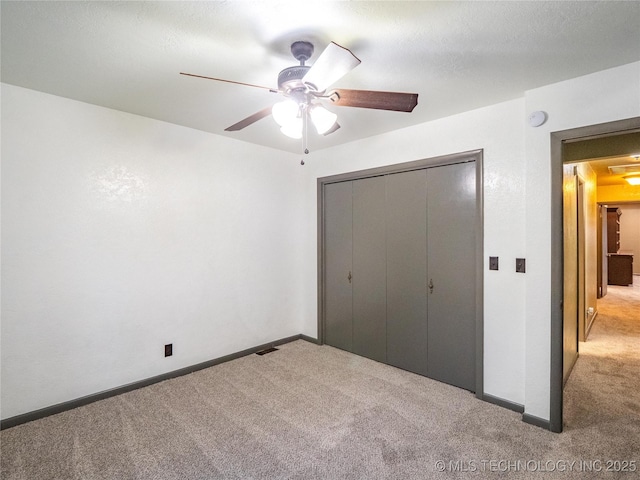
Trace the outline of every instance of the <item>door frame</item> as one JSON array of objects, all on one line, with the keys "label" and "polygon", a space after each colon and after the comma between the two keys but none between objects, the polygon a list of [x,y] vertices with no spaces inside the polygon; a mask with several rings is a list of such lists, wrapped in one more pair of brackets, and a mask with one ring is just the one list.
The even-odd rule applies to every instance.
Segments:
[{"label": "door frame", "polygon": [[[585,327],[586,323],[586,259],[585,244],[586,240],[584,190],[586,181],[580,173],[577,163],[564,163],[565,168],[571,171],[571,181],[567,181],[567,171],[565,171],[564,187],[563,218],[564,235],[563,244],[563,260],[564,264],[563,275],[564,280],[563,285],[564,292],[563,299],[563,323],[569,321],[576,324],[574,328],[564,324],[563,333],[564,338],[563,369],[563,389],[580,355],[579,344],[586,341]],[[570,365],[565,364],[567,357],[567,346],[564,342],[567,338],[567,330],[575,331],[575,343],[571,352],[576,355],[571,358]],[[567,300],[573,301],[575,308],[575,316],[568,316],[571,312],[567,307]],[[567,196],[570,196],[571,205],[576,207],[568,210]],[[567,254],[574,259],[567,259]]]},{"label": "door frame", "polygon": [[551,264],[550,295],[551,299],[550,326],[550,408],[549,429],[554,432],[562,432],[563,396],[563,311],[562,307],[564,274],[563,275],[564,263],[563,249],[564,245],[563,226],[563,163],[574,163],[577,159],[572,157],[568,159],[565,150],[565,144],[602,137],[603,138],[640,130],[640,116],[626,119],[554,132],[550,133],[551,169]]},{"label": "door frame", "polygon": [[483,185],[483,149],[474,150],[413,161],[317,178],[317,277],[318,321],[317,332],[318,344],[324,344],[326,319],[325,314],[325,260],[324,225],[325,213],[324,209],[325,197],[324,187],[328,184],[424,169],[461,163],[475,162],[476,218],[475,226],[476,238],[475,252],[476,256],[475,326],[476,330],[475,349],[475,396],[484,400],[483,379],[483,348],[484,344],[483,311],[483,260],[484,250]]},{"label": "door frame", "polygon": [[586,324],[587,318],[587,299],[586,270],[587,265],[586,242],[586,225],[585,194],[586,182],[579,172],[576,174],[577,186],[577,206],[578,210],[577,227],[577,245],[578,267],[578,327],[576,345],[576,349],[579,357],[579,342],[586,342],[587,336]]},{"label": "door frame", "polygon": [[576,165],[564,163],[563,169],[563,300],[563,388],[566,383],[577,360],[578,356],[580,305],[579,279],[580,273],[579,250],[579,234],[578,219],[579,215],[578,194],[578,173]]}]

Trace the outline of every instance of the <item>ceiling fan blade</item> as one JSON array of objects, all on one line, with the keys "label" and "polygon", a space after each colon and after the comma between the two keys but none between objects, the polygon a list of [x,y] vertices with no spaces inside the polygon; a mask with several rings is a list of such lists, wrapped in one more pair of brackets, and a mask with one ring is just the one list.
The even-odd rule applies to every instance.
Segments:
[{"label": "ceiling fan blade", "polygon": [[340,127],[341,126],[337,123],[339,122],[335,122],[333,126],[327,131],[323,134],[323,136],[327,136],[333,133],[339,129]]},{"label": "ceiling fan blade", "polygon": [[355,107],[396,111],[405,112],[411,112],[417,104],[418,94],[407,93],[343,89],[334,89],[326,95],[334,105],[341,106]]},{"label": "ceiling fan blade", "polygon": [[321,92],[354,68],[362,62],[349,50],[333,42],[331,42],[321,54],[302,79],[303,83],[310,84],[315,87],[317,91]]},{"label": "ceiling fan blade", "polygon": [[257,112],[250,116],[225,129],[225,131],[237,131],[242,129],[271,114],[272,110],[272,107],[268,107],[258,112]]},{"label": "ceiling fan blade", "polygon": [[274,93],[278,93],[278,90],[268,87],[240,82],[205,76],[193,74],[188,73],[180,72],[181,75],[189,76],[199,78],[218,81],[223,82],[241,85],[269,90],[269,91]]}]

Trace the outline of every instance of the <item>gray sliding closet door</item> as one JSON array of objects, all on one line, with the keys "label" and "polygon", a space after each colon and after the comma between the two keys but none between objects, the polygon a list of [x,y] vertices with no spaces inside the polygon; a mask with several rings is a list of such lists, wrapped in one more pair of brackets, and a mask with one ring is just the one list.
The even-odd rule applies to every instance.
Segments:
[{"label": "gray sliding closet door", "polygon": [[425,169],[395,174],[387,176],[387,205],[386,212],[387,220],[387,363],[423,375],[427,375],[427,267],[426,183],[427,171]]},{"label": "gray sliding closet door", "polygon": [[325,233],[325,273],[326,277],[325,306],[325,340],[327,344],[349,351],[352,350],[352,215],[352,182],[325,185],[324,229]]},{"label": "gray sliding closet door", "polygon": [[352,352],[381,362],[386,362],[386,249],[385,176],[353,181],[353,332],[353,347]]},{"label": "gray sliding closet door", "polygon": [[476,275],[475,246],[476,199],[475,164],[471,162],[428,169],[427,180],[427,205],[428,259],[427,282],[432,282],[433,290],[428,295],[428,376],[459,387],[475,391],[475,342],[476,338],[475,317],[475,293]]}]

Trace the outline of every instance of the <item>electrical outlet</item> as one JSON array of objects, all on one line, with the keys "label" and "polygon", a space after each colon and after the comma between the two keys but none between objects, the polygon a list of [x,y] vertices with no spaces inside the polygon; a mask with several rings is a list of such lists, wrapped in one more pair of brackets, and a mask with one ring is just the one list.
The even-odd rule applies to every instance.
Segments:
[{"label": "electrical outlet", "polygon": [[526,260],[523,258],[516,258],[516,272],[519,273],[525,273],[526,269]]},{"label": "electrical outlet", "polygon": [[498,270],[499,268],[499,260],[497,256],[493,257],[489,257],[489,269],[492,270]]},{"label": "electrical outlet", "polygon": [[172,356],[172,344],[166,344],[164,347],[164,355],[165,357]]}]

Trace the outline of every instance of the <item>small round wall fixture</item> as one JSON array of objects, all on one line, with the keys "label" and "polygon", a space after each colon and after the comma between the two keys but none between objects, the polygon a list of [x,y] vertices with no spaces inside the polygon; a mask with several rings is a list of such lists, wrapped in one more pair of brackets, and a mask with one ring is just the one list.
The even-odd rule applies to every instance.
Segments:
[{"label": "small round wall fixture", "polygon": [[533,127],[538,127],[542,125],[546,122],[547,118],[547,116],[546,112],[542,111],[536,111],[532,113],[531,113],[528,118],[529,124]]}]

